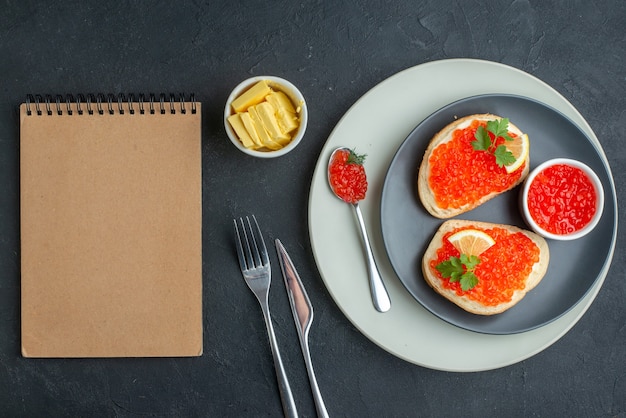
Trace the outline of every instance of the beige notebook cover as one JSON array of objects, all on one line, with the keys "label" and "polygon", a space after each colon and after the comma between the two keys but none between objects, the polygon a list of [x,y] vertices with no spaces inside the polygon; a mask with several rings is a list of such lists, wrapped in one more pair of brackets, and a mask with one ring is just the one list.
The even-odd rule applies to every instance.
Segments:
[{"label": "beige notebook cover", "polygon": [[155,104],[156,112],[151,114],[147,104],[120,102],[90,103],[91,115],[84,103],[67,102],[57,103],[48,101],[20,105],[21,279],[21,320],[22,354],[26,357],[163,357],[198,356],[202,354],[202,231],[201,152],[201,103],[180,101]]}]

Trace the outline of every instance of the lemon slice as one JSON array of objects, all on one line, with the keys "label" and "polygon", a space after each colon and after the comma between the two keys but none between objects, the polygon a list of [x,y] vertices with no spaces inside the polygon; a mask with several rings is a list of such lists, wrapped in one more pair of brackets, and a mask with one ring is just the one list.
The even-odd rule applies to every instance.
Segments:
[{"label": "lemon slice", "polygon": [[527,134],[523,134],[515,137],[513,141],[505,141],[504,146],[505,144],[506,149],[512,153],[516,160],[512,164],[504,166],[508,174],[513,172],[523,165],[524,161],[527,159],[529,152],[529,139]]},{"label": "lemon slice", "polygon": [[494,239],[486,233],[480,230],[472,229],[466,229],[455,233],[448,238],[448,240],[454,247],[458,249],[461,254],[472,255],[478,256],[479,255],[495,244]]}]

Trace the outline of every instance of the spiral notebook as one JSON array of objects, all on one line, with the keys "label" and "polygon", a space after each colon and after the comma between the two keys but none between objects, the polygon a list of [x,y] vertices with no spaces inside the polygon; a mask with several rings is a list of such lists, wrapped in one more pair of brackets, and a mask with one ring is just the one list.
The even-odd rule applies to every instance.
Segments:
[{"label": "spiral notebook", "polygon": [[201,104],[183,96],[88,96],[30,96],[20,107],[21,319],[22,356],[35,358],[68,357],[165,357],[198,356],[202,354],[202,276],[201,231],[202,227],[201,156]]}]

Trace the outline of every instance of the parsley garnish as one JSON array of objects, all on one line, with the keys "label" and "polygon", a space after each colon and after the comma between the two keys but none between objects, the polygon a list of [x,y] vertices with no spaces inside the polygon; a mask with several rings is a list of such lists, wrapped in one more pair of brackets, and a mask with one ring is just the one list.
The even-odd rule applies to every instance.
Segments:
[{"label": "parsley garnish", "polygon": [[474,135],[475,139],[471,144],[474,149],[480,151],[486,151],[491,153],[495,156],[497,165],[501,167],[513,164],[516,160],[512,153],[506,149],[505,145],[500,145],[494,149],[490,133],[494,135],[494,141],[499,137],[501,137],[508,141],[513,141],[514,139],[508,134],[508,126],[509,122],[508,118],[503,118],[499,120],[488,121],[486,130],[484,126],[479,126]]},{"label": "parsley garnish", "polygon": [[465,254],[461,254],[460,257],[451,257],[447,260],[440,263],[435,268],[441,273],[444,278],[449,278],[451,282],[459,282],[463,291],[471,290],[478,282],[478,277],[473,273],[473,269],[480,263],[480,259],[474,255],[469,256]]},{"label": "parsley garnish", "polygon": [[352,164],[363,165],[364,162],[367,155],[368,154],[357,154],[354,150],[350,149],[349,151],[349,155],[347,160],[347,164]]}]

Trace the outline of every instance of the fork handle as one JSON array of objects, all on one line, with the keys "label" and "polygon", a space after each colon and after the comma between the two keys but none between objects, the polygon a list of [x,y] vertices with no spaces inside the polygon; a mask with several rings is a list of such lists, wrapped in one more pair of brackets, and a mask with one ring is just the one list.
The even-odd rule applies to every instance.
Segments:
[{"label": "fork handle", "polygon": [[284,415],[289,418],[297,418],[298,416],[297,410],[285,370],[282,361],[280,353],[274,331],[268,307],[265,305],[261,304],[265,320],[271,348],[278,384]]}]

